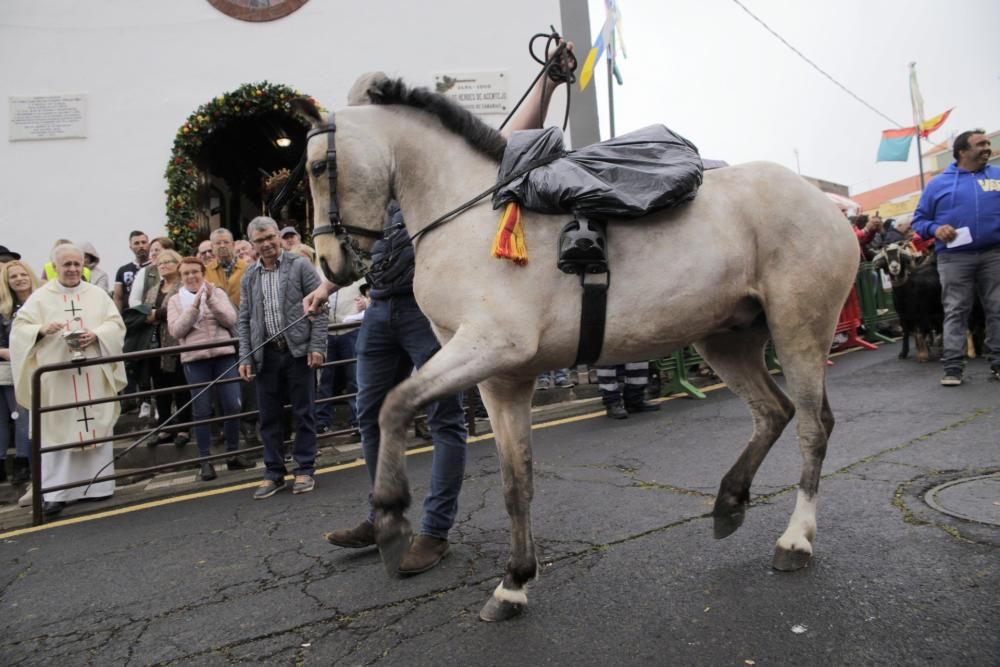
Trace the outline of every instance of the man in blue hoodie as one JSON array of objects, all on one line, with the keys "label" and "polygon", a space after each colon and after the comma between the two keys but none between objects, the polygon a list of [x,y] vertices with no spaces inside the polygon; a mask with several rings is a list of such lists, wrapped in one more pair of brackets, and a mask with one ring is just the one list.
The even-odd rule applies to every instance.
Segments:
[{"label": "man in blue hoodie", "polygon": [[962,132],[954,141],[953,152],[956,162],[950,165],[925,187],[913,219],[912,228],[924,238],[934,237],[945,313],[943,355],[944,376],[940,383],[945,386],[961,386],[965,360],[965,346],[968,321],[977,291],[986,314],[986,353],[994,376],[1000,380],[1000,169],[987,164],[991,156],[991,144],[983,129]]}]

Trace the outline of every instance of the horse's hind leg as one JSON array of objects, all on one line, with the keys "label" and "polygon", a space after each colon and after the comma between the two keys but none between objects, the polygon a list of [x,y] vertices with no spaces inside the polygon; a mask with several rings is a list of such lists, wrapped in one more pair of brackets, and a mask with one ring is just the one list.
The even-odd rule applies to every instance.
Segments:
[{"label": "horse's hind leg", "polygon": [[500,461],[505,503],[511,524],[511,549],[504,577],[480,612],[480,619],[487,621],[505,620],[520,613],[527,603],[526,584],[537,575],[538,566],[532,534],[530,508],[533,495],[533,482],[531,436],[531,398],[534,379],[514,380],[494,378],[480,384],[482,396],[490,416]]},{"label": "horse's hind leg", "polygon": [[834,421],[826,393],[826,354],[835,324],[836,313],[825,318],[817,307],[805,318],[797,317],[793,309],[768,315],[781,325],[771,327],[789,392],[796,409],[797,431],[803,463],[795,509],[785,532],[778,539],[772,564],[775,569],[788,571],[799,569],[807,565],[811,557],[816,533],[816,508],[821,471],[829,437],[833,429]]},{"label": "horse's hind leg", "polygon": [[795,411],[792,403],[773,380],[767,369],[764,358],[764,348],[770,334],[762,320],[749,329],[715,335],[696,343],[696,348],[732,391],[745,401],[753,415],[754,427],[752,437],[736,462],[721,481],[713,512],[715,538],[721,539],[735,532],[743,522],[750,497],[750,488],[756,472],[772,446],[789,422]]}]

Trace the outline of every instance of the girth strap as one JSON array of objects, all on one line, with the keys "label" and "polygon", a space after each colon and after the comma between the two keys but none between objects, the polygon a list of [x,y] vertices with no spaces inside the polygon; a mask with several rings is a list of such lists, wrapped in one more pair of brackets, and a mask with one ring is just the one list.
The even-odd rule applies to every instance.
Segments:
[{"label": "girth strap", "polygon": [[582,274],[581,281],[583,289],[582,296],[581,321],[577,355],[574,365],[587,364],[592,364],[600,358],[605,331],[607,302],[607,292],[610,282],[610,272],[600,274]]}]

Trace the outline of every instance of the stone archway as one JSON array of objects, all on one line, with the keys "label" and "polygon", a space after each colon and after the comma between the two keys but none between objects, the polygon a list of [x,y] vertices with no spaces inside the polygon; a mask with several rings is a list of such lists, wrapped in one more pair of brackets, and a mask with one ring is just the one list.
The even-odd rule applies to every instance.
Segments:
[{"label": "stone archway", "polygon": [[[177,131],[165,176],[167,180],[166,209],[168,235],[185,251],[190,251],[214,229],[220,227],[230,228],[236,238],[242,238],[246,223],[253,217],[262,214],[270,187],[281,182],[283,172],[294,167],[304,148],[307,126],[290,112],[291,99],[303,96],[293,88],[265,82],[243,85],[200,106]],[[307,214],[308,196],[304,189],[289,204],[284,211],[287,218],[278,222],[297,225],[302,233]]]}]

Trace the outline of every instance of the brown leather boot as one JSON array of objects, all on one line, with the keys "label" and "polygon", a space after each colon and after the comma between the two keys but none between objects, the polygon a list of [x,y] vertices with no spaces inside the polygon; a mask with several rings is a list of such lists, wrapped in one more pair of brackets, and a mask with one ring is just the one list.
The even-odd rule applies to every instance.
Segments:
[{"label": "brown leather boot", "polygon": [[435,567],[449,552],[449,542],[445,539],[436,538],[426,535],[418,535],[413,539],[407,552],[400,563],[398,571],[401,576],[408,576],[422,573]]},{"label": "brown leather boot", "polygon": [[325,534],[324,537],[330,544],[341,547],[355,549],[373,546],[376,544],[374,526],[369,521],[365,520],[356,527],[348,529],[341,529]]}]

